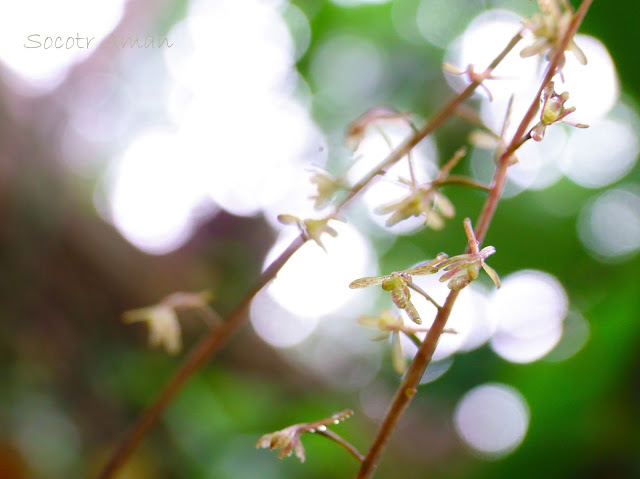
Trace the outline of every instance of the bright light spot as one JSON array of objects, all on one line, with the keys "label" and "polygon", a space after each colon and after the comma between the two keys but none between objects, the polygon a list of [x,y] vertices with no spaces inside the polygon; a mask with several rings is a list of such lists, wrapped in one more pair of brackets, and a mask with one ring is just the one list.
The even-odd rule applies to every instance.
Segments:
[{"label": "bright light spot", "polygon": [[[309,164],[310,151],[317,151],[323,140],[302,105],[292,98],[297,78],[293,67],[295,54],[301,55],[303,50],[295,51],[291,34],[274,3],[249,0],[243,2],[194,2],[186,19],[171,31],[175,46],[163,53],[173,81],[167,96],[167,106],[179,130],[184,155],[196,159],[206,193],[219,205],[233,214],[247,216],[256,215],[290,197],[291,184],[306,181],[292,172],[300,172],[299,164]],[[284,13],[302,49],[308,42],[308,22],[300,10],[288,7]],[[309,201],[305,196],[291,202]]]},{"label": "bright light spot", "polygon": [[564,128],[559,127],[548,129],[542,142],[528,141],[519,149],[517,154],[519,162],[509,169],[509,178],[516,183],[529,189],[540,190],[552,185],[563,176],[558,166],[565,155],[568,137]]},{"label": "bright light spot", "polygon": [[545,357],[545,361],[557,362],[565,360],[571,357],[581,350],[588,340],[590,335],[590,327],[588,322],[580,315],[576,313],[570,313],[564,322],[562,338],[555,348]]},{"label": "bright light spot", "polygon": [[109,2],[89,2],[78,0],[64,0],[53,2],[42,0],[29,0],[11,4],[10,10],[0,17],[0,60],[21,77],[13,82],[10,76],[4,79],[11,81],[12,86],[24,94],[32,95],[45,93],[56,87],[64,78],[68,70],[73,64],[86,58],[94,52],[100,43],[119,22],[123,11],[124,0]]},{"label": "bright light spot", "polygon": [[[89,141],[100,142],[118,141],[131,121],[133,97],[123,78],[114,75],[103,73],[88,73],[74,83],[73,96],[69,98],[68,107],[72,129]],[[70,145],[70,148],[78,145]]]},{"label": "bright light spot", "polygon": [[561,163],[561,167],[569,178],[579,185],[590,188],[598,188],[611,184],[625,176],[633,167],[637,160],[640,147],[638,136],[632,125],[623,120],[603,119],[591,124],[588,129],[574,129],[569,140],[569,155],[565,156],[566,160]]},{"label": "bright light spot", "polygon": [[607,114],[618,100],[619,92],[617,75],[616,70],[610,55],[606,48],[600,41],[593,37],[579,34],[574,39],[586,55],[588,62],[586,66],[579,63],[573,54],[569,52],[565,55],[566,63],[562,70],[564,83],[561,80],[560,76],[555,76],[556,90],[560,93],[568,91],[570,95],[567,105],[576,106],[576,111],[570,115],[567,119],[572,121],[590,124]]},{"label": "bright light spot", "polygon": [[[116,178],[113,209],[115,223],[130,241],[147,252],[163,253],[176,248],[187,240],[195,225],[192,216],[194,204],[207,196],[226,210],[237,215],[256,215],[287,199],[293,204],[308,202],[309,194],[293,199],[291,185],[305,181],[298,165],[311,163],[310,158],[324,142],[307,111],[293,97],[297,77],[293,66],[295,53],[291,35],[279,11],[281,2],[247,0],[243,2],[191,2],[186,18],[172,29],[168,36],[173,42],[173,48],[163,50],[164,60],[170,75],[165,105],[177,131],[170,139],[145,143],[145,156],[133,161],[133,153],[127,152],[117,175],[128,174],[126,179]],[[292,8],[285,11],[304,49],[306,17],[298,10]],[[142,148],[132,145],[129,150]]]},{"label": "bright light spot", "polygon": [[[597,121],[612,108],[618,97],[618,82],[614,65],[605,47],[596,38],[580,35],[576,39],[587,55],[589,62],[587,66],[580,65],[572,54],[568,54],[563,71],[565,82],[558,75],[555,79],[557,92],[568,91],[570,95],[569,106],[576,106],[577,110],[569,116],[568,121],[591,123],[592,127],[586,131],[555,125],[549,128],[542,143],[528,142],[517,153],[520,162],[511,169],[504,197],[513,196],[524,189],[543,189],[560,179],[562,171],[577,183],[589,187],[603,186],[619,179],[632,168],[638,153],[638,138],[628,124],[611,120]],[[481,109],[481,116],[486,125],[497,133],[501,131],[510,97],[513,93],[511,117],[504,140],[509,142],[518,125],[517,119],[523,117],[538,89],[542,71],[539,57],[521,58],[511,52],[493,73],[503,79],[484,82],[494,95],[494,102],[488,102],[486,93],[482,93],[484,100]],[[499,10],[492,10],[477,16],[462,36],[452,44],[445,55],[445,61],[453,64],[463,71],[469,63],[475,65],[477,71],[481,71],[501,48],[507,38],[520,28],[520,19],[512,13]],[[473,152],[472,168],[475,179],[488,182],[494,169],[487,152]],[[464,77],[446,74],[447,81],[460,92],[469,83]],[[571,129],[568,145],[566,132]]]},{"label": "bright light spot", "polygon": [[448,0],[446,3],[439,0],[422,0],[417,11],[417,23],[420,31],[427,41],[439,47],[443,48],[447,47],[456,36],[461,33],[464,27],[473,17],[477,13],[483,8],[482,2],[478,0]]},{"label": "bright light spot", "polygon": [[275,347],[289,347],[298,344],[307,338],[313,331],[318,321],[318,317],[310,310],[308,315],[294,314],[284,308],[265,292],[261,290],[251,303],[250,314],[251,322],[256,334],[266,342]]},{"label": "bright light spot", "polygon": [[316,85],[317,94],[340,105],[352,103],[354,98],[367,98],[373,94],[381,80],[383,72],[383,63],[380,52],[374,44],[358,36],[342,35],[344,36],[332,36],[314,50],[314,54],[311,59],[310,74],[312,83]]},{"label": "bright light spot", "polygon": [[523,363],[532,362],[543,357],[556,346],[562,334],[562,323],[567,314],[568,306],[567,296],[562,286],[554,276],[539,271],[528,270],[511,274],[502,280],[502,288],[493,294],[488,309],[488,314],[497,321],[497,329],[491,341],[491,347],[499,355],[510,362]]},{"label": "bright light spot", "polygon": [[[410,191],[408,186],[401,184],[398,179],[408,181],[412,178],[408,161],[406,157],[388,169],[384,177],[378,179],[362,194],[362,201],[365,205],[372,221],[388,234],[407,234],[415,231],[424,226],[425,219],[421,217],[412,217],[402,221],[391,227],[384,225],[391,214],[381,215],[374,212],[380,206],[394,203],[405,197]],[[356,160],[348,172],[347,176],[350,182],[355,183],[376,167],[391,151],[392,147],[396,147],[414,131],[404,120],[385,120],[377,122],[377,126],[384,132],[384,137],[377,128],[367,128],[365,137],[354,154]],[[434,178],[436,174],[437,151],[432,138],[427,138],[411,151],[411,159],[417,184],[423,184]]]},{"label": "bright light spot", "polygon": [[596,257],[604,261],[621,261],[637,253],[640,248],[640,196],[630,188],[629,190],[623,189],[612,189],[604,192],[583,208],[580,214],[578,222],[578,232],[581,240],[588,250]]},{"label": "bright light spot", "polygon": [[[260,1],[247,0],[243,2],[211,2],[197,1],[192,3],[187,18],[174,27],[168,36],[173,39],[174,47],[163,50],[171,75],[180,83],[189,88],[197,95],[213,95],[213,99],[224,100],[224,95],[230,95],[222,105],[212,104],[217,116],[227,111],[222,106],[227,106],[232,100],[241,101],[235,106],[252,105],[247,99],[242,99],[241,94],[267,93],[268,88],[279,88],[291,72],[294,52],[293,41],[285,23],[276,9]],[[246,14],[249,8],[253,14]]]},{"label": "bright light spot", "polygon": [[374,381],[381,365],[380,343],[371,341],[354,319],[363,312],[351,307],[345,309],[341,309],[340,314],[326,318],[319,322],[313,338],[289,350],[284,351],[293,363],[308,370],[317,376],[322,378],[335,389],[346,391],[357,391]]},{"label": "bright light spot", "polygon": [[485,458],[497,459],[506,456],[518,447],[524,438],[528,428],[530,416],[529,409],[525,399],[518,391],[511,387],[495,383],[478,386],[465,394],[458,404],[454,413],[454,422],[457,433],[467,444]]},{"label": "bright light spot", "polygon": [[[268,294],[283,307],[294,314],[323,316],[339,309],[350,300],[355,300],[354,292],[348,288],[349,283],[355,279],[367,275],[376,263],[371,246],[352,226],[332,220],[329,224],[337,230],[338,238],[323,234],[322,240],[326,248],[327,253],[313,241],[309,241],[297,251],[267,288]],[[294,236],[291,232],[294,228],[290,227],[281,236],[269,253],[265,261],[265,268],[272,263],[290,242]]]},{"label": "bright light spot", "polygon": [[[229,110],[225,116],[210,116],[209,103],[193,104],[182,120],[180,135],[184,138],[185,154],[197,159],[205,182],[205,190],[212,199],[226,210],[237,215],[249,216],[257,214],[275,203],[282,204],[284,198],[291,198],[291,187],[298,182],[309,183],[308,174],[295,167],[302,164],[307,157],[306,146],[322,144],[322,139],[310,120],[306,111],[297,103],[284,97],[276,98],[272,96],[267,99],[256,100],[257,109],[252,112],[251,124],[256,126],[250,133],[242,125],[247,120],[246,112]],[[307,195],[296,198],[297,202],[311,203]]]},{"label": "bright light spot", "polygon": [[[327,253],[311,240],[293,255],[264,293],[266,298],[258,296],[252,306],[252,322],[257,333],[266,341],[276,346],[293,346],[283,352],[290,361],[324,379],[334,387],[344,390],[359,389],[374,379],[380,367],[380,344],[369,340],[356,320],[373,301],[377,292],[372,288],[356,292],[347,287],[353,279],[376,273],[372,268],[376,261],[371,246],[352,226],[333,221],[331,225],[338,231],[338,238],[322,237]],[[267,256],[265,267],[273,262],[295,236],[294,228],[287,228]]]},{"label": "bright light spot", "polygon": [[201,183],[193,164],[189,164],[189,158],[184,156],[180,143],[175,135],[160,131],[151,131],[134,140],[117,163],[109,190],[112,220],[123,236],[141,250],[153,254],[165,254],[181,246],[189,237],[194,226],[192,215],[194,210],[202,200]]},{"label": "bright light spot", "polygon": [[[521,28],[521,18],[515,14],[504,10],[489,10],[477,16],[470,24],[460,37],[450,44],[445,54],[444,61],[455,66],[460,70],[465,70],[468,65],[472,64],[477,72],[483,71],[504,47],[506,40],[514,36]],[[503,102],[505,106],[513,92],[516,100],[523,95],[526,105],[522,105],[523,115],[535,94],[538,71],[538,62],[533,58],[520,58],[517,53],[512,52],[496,68],[493,73],[500,80],[488,80],[486,84],[493,96],[495,101]],[[450,85],[457,91],[461,91],[470,83],[465,76],[452,75],[447,73],[445,76]],[[520,112],[514,103],[514,118],[521,118]],[[486,93],[477,88],[476,93],[487,99]],[[504,112],[497,122],[501,124],[504,119]],[[506,108],[500,108],[503,113]]]}]

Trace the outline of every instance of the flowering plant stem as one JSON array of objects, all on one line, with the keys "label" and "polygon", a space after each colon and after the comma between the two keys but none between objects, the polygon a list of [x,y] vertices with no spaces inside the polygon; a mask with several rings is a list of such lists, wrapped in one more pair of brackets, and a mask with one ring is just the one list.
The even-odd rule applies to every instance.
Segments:
[{"label": "flowering plant stem", "polygon": [[329,429],[325,429],[324,431],[318,431],[315,433],[324,436],[332,440],[344,448],[348,452],[357,460],[361,463],[364,461],[364,457],[353,445],[337,434]]},{"label": "flowering plant stem", "polygon": [[[444,304],[438,311],[432,326],[412,362],[401,384],[360,469],[356,478],[361,479],[371,478],[377,467],[382,453],[397,423],[417,391],[417,387],[431,359],[460,291],[451,291]],[[526,131],[537,112],[540,97],[544,88],[551,80],[562,63],[565,51],[575,34],[593,0],[584,0],[573,19],[560,44],[550,61],[545,75],[537,94],[519,125],[510,143],[501,155],[493,178],[492,185],[477,222],[476,235],[479,245],[483,242],[505,186],[511,156],[524,142],[524,138],[529,136]],[[466,253],[471,252],[468,245]]]},{"label": "flowering plant stem", "polygon": [[[286,249],[262,274],[257,283],[221,326],[213,330],[193,347],[178,370],[144,412],[110,457],[99,477],[101,479],[113,478],[115,474],[131,455],[141,440],[167,407],[189,377],[205,363],[246,320],[246,312],[255,295],[271,281],[290,258],[308,239],[300,235],[294,239]],[[384,160],[357,183],[351,187],[347,194],[336,206],[330,216],[338,216],[351,200],[360,194],[372,181],[405,156],[422,140],[437,129],[449,118],[455,115],[458,107],[467,100],[523,37],[519,31],[484,71],[461,92],[453,98],[442,108],[421,128],[416,131],[393,150]],[[452,293],[445,304],[439,311],[433,330],[438,334],[430,333],[421,350],[428,351],[429,338],[434,341],[433,348],[444,328],[444,324],[457,295]],[[378,446],[371,449],[363,464],[364,477],[369,477],[374,469],[382,449]],[[430,353],[421,363],[426,367]],[[384,434],[384,444],[390,433],[390,430]],[[484,237],[478,234],[480,242]]]}]

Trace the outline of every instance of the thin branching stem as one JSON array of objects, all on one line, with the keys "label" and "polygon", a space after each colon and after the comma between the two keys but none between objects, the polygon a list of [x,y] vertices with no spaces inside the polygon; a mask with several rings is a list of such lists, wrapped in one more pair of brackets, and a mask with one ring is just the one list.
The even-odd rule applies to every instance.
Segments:
[{"label": "thin branching stem", "polygon": [[401,332],[406,335],[414,344],[415,346],[419,348],[422,346],[422,342],[415,333],[411,332],[403,331]]},{"label": "thin branching stem", "polygon": [[[382,454],[399,420],[408,406],[429,363],[460,291],[451,291],[442,307],[438,312],[432,325],[408,370],[379,429],[375,439],[357,475],[357,479],[370,479],[375,472]],[[477,223],[475,234],[479,244],[483,242],[503,191],[512,154],[515,152],[537,111],[540,96],[547,83],[552,79],[561,63],[565,51],[583,19],[593,0],[584,0],[573,19],[562,40],[551,60],[541,86],[529,109],[523,118],[509,145],[500,157],[494,176],[491,190],[484,204]],[[466,252],[470,252],[470,245]]]},{"label": "thin branching stem", "polygon": [[332,440],[341,446],[345,449],[362,464],[364,457],[354,446],[339,435],[328,429],[322,431],[318,430],[316,433]]},{"label": "thin branching stem", "polygon": [[419,286],[412,282],[411,282],[407,284],[409,288],[413,289],[415,291],[424,297],[435,306],[437,310],[441,310],[441,306],[427,293],[421,288]]},{"label": "thin branching stem", "polygon": [[[221,326],[212,331],[193,347],[178,370],[143,413],[139,419],[110,457],[99,477],[101,479],[112,479],[115,474],[131,455],[142,439],[164,411],[189,377],[213,355],[225,342],[246,321],[246,312],[255,295],[272,280],[288,260],[307,240],[301,234],[287,248],[262,274],[254,287]],[[405,156],[421,141],[438,128],[456,112],[456,108],[470,97],[482,82],[478,80],[471,83],[433,116],[427,124],[415,132],[399,145],[376,167],[351,188],[344,198],[337,205],[329,216],[338,217],[348,203],[366,189],[372,181]],[[490,74],[523,37],[519,31],[510,41],[503,51],[494,59],[487,69]],[[439,312],[445,311],[446,305]]]},{"label": "thin branching stem", "polygon": [[438,187],[442,186],[453,185],[461,185],[466,186],[472,188],[478,189],[485,192],[488,192],[492,189],[486,185],[467,177],[456,175],[451,175],[446,179],[433,185]]},{"label": "thin branching stem", "polygon": [[[472,82],[460,93],[454,97],[424,126],[404,141],[374,169],[357,183],[352,188],[342,201],[336,206],[336,214],[363,190],[367,188],[372,181],[376,176],[384,174],[386,170],[406,155],[421,141],[438,128],[448,119],[455,114],[458,106],[468,99],[481,84],[480,79]],[[491,62],[486,71],[490,72],[495,69],[522,38],[522,33],[518,32],[510,41],[500,54]]]},{"label": "thin branching stem", "polygon": [[245,313],[253,298],[278,272],[291,257],[306,241],[299,235],[286,249],[263,273],[255,286],[245,298],[227,318],[225,322],[213,330],[196,345],[187,356],[179,369],[152,403],[145,411],[117,449],[113,453],[99,477],[103,479],[112,478],[121,466],[125,463],[149,429],[156,421],[186,381],[230,336],[234,332],[244,323],[246,317]]}]

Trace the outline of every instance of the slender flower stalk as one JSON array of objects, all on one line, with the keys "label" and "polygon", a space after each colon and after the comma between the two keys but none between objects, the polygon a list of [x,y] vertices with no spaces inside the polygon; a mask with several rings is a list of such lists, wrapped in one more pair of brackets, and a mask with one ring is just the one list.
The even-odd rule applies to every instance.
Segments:
[{"label": "slender flower stalk", "polygon": [[[399,388],[357,475],[357,479],[367,479],[372,477],[378,465],[382,454],[398,422],[417,391],[418,384],[431,359],[460,291],[452,290],[436,316],[432,325],[408,370]],[[511,141],[500,157],[493,179],[491,190],[482,208],[475,232],[478,244],[482,244],[496,210],[506,182],[508,169],[511,163],[512,155],[522,143],[521,139],[526,135],[527,128],[535,116],[543,89],[552,80],[564,58],[564,52],[577,31],[593,0],[584,0],[580,7],[572,19],[551,59],[538,93],[519,125]],[[472,252],[471,245],[466,252]]]},{"label": "slender flower stalk", "polygon": [[[174,375],[147,408],[110,457],[100,475],[100,479],[111,479],[132,454],[142,439],[156,422],[167,407],[186,382],[246,321],[246,312],[256,294],[270,282],[293,255],[309,238],[301,234],[293,240],[285,250],[262,274],[254,286],[222,325],[212,330],[198,343],[194,346]],[[446,120],[455,115],[457,107],[465,102],[482,83],[479,79],[469,84],[463,91],[454,97],[425,124],[394,149],[385,159],[358,182],[350,188],[346,195],[334,208],[331,216],[336,217],[351,201],[365,190],[373,180],[404,157],[421,141],[442,125]],[[495,58],[487,69],[487,76],[494,70],[522,39],[522,35],[519,31]],[[439,312],[448,316],[446,303]]]}]

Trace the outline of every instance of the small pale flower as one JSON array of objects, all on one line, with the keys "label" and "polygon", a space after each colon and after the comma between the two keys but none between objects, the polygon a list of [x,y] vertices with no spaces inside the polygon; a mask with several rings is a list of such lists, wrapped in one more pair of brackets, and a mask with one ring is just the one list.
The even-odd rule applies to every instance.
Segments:
[{"label": "small pale flower", "polygon": [[447,286],[452,290],[456,291],[460,290],[477,278],[481,267],[485,270],[497,287],[500,288],[500,281],[496,271],[485,263],[485,259],[497,251],[493,246],[487,246],[477,253],[464,254],[448,258],[436,266],[446,272],[440,278],[439,282],[448,282]]},{"label": "small pale flower", "polygon": [[[410,326],[405,323],[402,318],[392,314],[390,311],[383,311],[380,316],[361,316],[357,322],[363,326],[378,329],[381,333],[378,335],[373,337],[372,340],[380,340],[387,339],[392,332],[402,332],[408,335],[419,333],[429,332],[429,328]],[[443,333],[457,334],[456,330],[450,329],[444,329]]]},{"label": "small pale flower", "polygon": [[484,90],[488,97],[490,101],[493,101],[493,97],[489,89],[484,83],[485,80],[498,79],[498,77],[496,77],[491,74],[479,73],[475,71],[473,64],[469,64],[465,70],[461,70],[453,65],[444,62],[443,66],[443,70],[448,73],[455,75],[465,75],[470,82],[478,82],[480,87]]},{"label": "small pale flower", "polygon": [[426,226],[430,227],[435,230],[441,230],[444,226],[444,218],[450,219],[454,217],[455,213],[455,208],[448,198],[434,188],[430,187],[419,187],[412,191],[405,197],[399,201],[377,207],[375,212],[382,215],[392,213],[386,222],[386,226],[392,226],[402,221],[411,217],[424,217]]},{"label": "small pale flower", "polygon": [[294,425],[278,431],[263,435],[256,444],[256,448],[268,448],[271,450],[280,449],[278,458],[283,459],[289,456],[295,449],[295,454],[303,463],[306,459],[304,447],[300,441],[300,435],[304,432],[308,432],[300,429],[300,425]]},{"label": "small pale flower", "polygon": [[338,191],[348,188],[348,185],[343,180],[334,177],[324,170],[313,171],[310,181],[317,186],[317,193],[310,198],[315,201],[314,208],[320,210],[330,203],[333,198]]},{"label": "small pale flower", "polygon": [[541,100],[542,106],[540,117],[540,122],[533,127],[531,131],[531,137],[536,141],[541,141],[544,137],[547,126],[557,123],[564,123],[579,128],[588,128],[587,124],[576,123],[565,120],[565,117],[574,112],[577,108],[573,107],[565,108],[565,104],[569,97],[569,92],[564,92],[561,94],[556,93],[554,89],[554,82],[550,81],[544,88]]},{"label": "small pale flower", "polygon": [[380,284],[383,290],[390,292],[392,300],[397,307],[404,310],[410,318],[417,324],[421,324],[422,321],[417,310],[411,301],[410,287],[424,295],[433,303],[436,304],[432,299],[413,284],[412,275],[419,275],[432,274],[438,271],[435,265],[448,256],[441,252],[434,260],[429,261],[410,269],[392,273],[385,276],[361,278],[352,282],[349,286],[352,289],[362,288]]},{"label": "small pale flower", "polygon": [[303,434],[307,433],[324,432],[328,425],[337,424],[354,414],[352,410],[346,410],[316,422],[295,424],[279,431],[266,434],[259,438],[256,444],[256,448],[280,449],[278,456],[281,460],[289,456],[295,451],[295,455],[299,458],[302,463],[306,460],[305,451],[300,439]]},{"label": "small pale flower", "polygon": [[369,109],[350,124],[347,129],[345,141],[346,145],[353,151],[357,150],[365,136],[368,128],[376,125],[380,122],[386,120],[403,120],[410,123],[410,115],[405,113],[400,113],[388,107],[379,106]]},{"label": "small pale flower", "polygon": [[209,312],[213,317],[218,318],[208,305],[213,296],[208,290],[196,293],[177,292],[168,296],[155,305],[128,311],[123,314],[124,323],[146,322],[149,329],[149,343],[152,347],[161,346],[170,354],[177,354],[182,349],[181,330],[177,310],[194,309]]},{"label": "small pale flower", "polygon": [[[402,345],[400,333],[404,334],[418,346],[422,343],[415,333],[425,333],[429,331],[429,328],[417,327],[406,325],[402,318],[395,315],[389,311],[385,311],[379,316],[363,316],[358,319],[359,324],[371,328],[378,329],[381,333],[370,339],[375,340],[381,340],[388,339],[391,334],[391,351],[392,365],[395,371],[402,376],[406,371],[406,359],[402,349]],[[457,334],[456,330],[450,329],[444,329],[443,333]]]},{"label": "small pale flower", "polygon": [[465,218],[463,225],[471,253],[464,254],[445,259],[435,265],[435,267],[446,272],[440,278],[439,282],[448,282],[449,289],[456,291],[461,290],[478,277],[480,268],[483,268],[493,281],[496,287],[500,288],[500,281],[496,271],[485,263],[485,259],[497,251],[493,246],[488,246],[479,251],[479,243],[475,235],[470,218]]},{"label": "small pale flower", "polygon": [[[527,57],[539,54],[545,54],[548,61],[560,46],[563,38],[569,28],[574,16],[574,12],[569,3],[565,0],[539,0],[538,2],[541,13],[535,15],[529,20],[523,22],[526,29],[533,34],[535,39],[533,43],[520,52],[520,57]],[[567,50],[572,51],[579,62],[586,66],[587,60],[585,55],[572,38],[567,47]],[[564,57],[560,66],[564,65]]]},{"label": "small pale flower", "polygon": [[327,223],[331,220],[338,220],[334,217],[330,217],[321,219],[306,219],[302,220],[295,216],[287,214],[280,214],[277,218],[280,223],[286,225],[296,225],[305,239],[315,241],[322,249],[326,250],[321,238],[322,234],[326,233],[335,238],[338,234],[336,230]]},{"label": "small pale flower", "polygon": [[123,314],[123,322],[130,323],[145,321],[149,329],[149,343],[152,347],[161,346],[170,354],[177,354],[181,349],[181,330],[177,315],[174,308],[160,303],[159,305],[128,311]]}]

